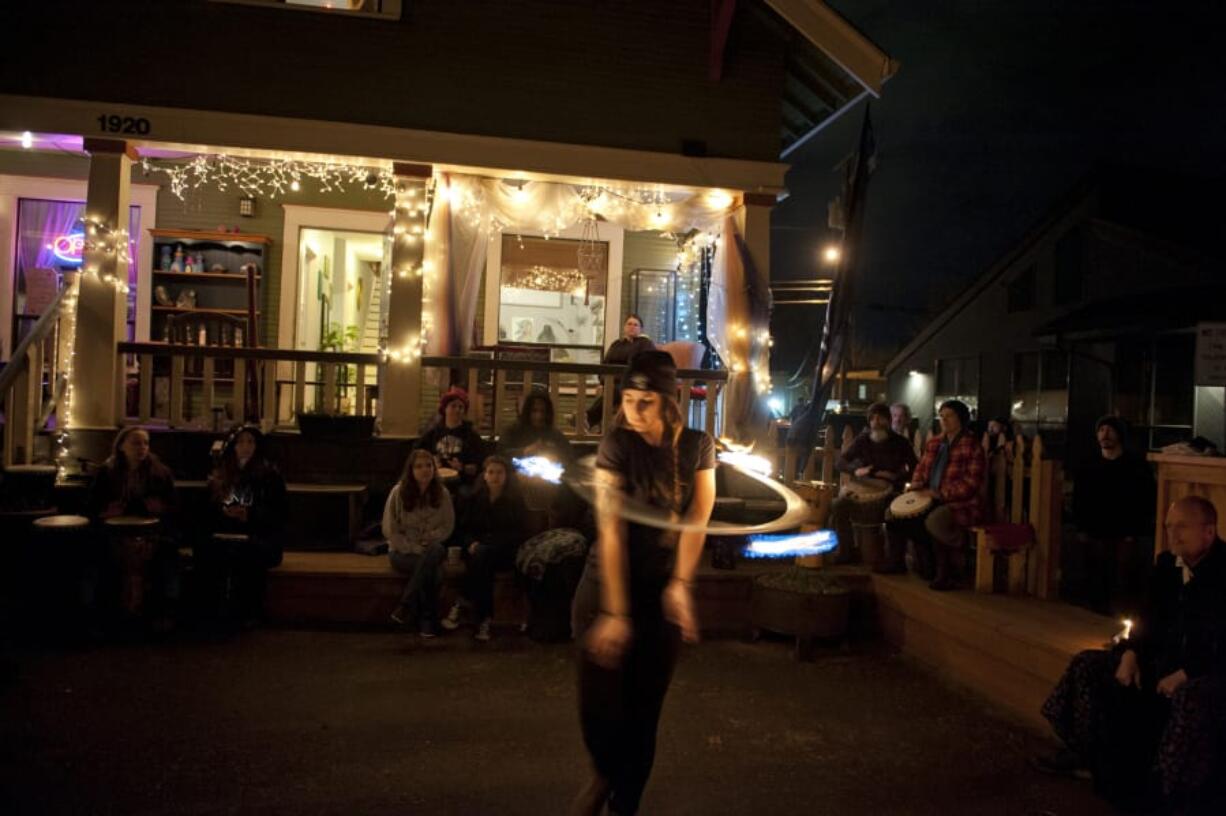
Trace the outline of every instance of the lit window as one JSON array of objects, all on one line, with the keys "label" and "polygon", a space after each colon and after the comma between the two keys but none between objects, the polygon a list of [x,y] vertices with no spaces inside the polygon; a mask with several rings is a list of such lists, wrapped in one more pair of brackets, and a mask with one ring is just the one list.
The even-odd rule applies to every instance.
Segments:
[{"label": "lit window", "polygon": [[341,14],[345,16],[356,16],[395,19],[400,19],[403,0],[215,0],[213,1],[245,5],[278,7],[287,9]]}]

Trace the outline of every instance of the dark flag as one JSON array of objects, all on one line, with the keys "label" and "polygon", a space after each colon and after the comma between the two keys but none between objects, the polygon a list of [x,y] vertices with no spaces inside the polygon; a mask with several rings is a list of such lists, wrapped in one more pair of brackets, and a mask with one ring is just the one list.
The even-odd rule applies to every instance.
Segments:
[{"label": "dark flag", "polygon": [[794,380],[812,374],[813,382],[810,402],[802,414],[793,421],[788,440],[789,446],[808,447],[815,443],[818,431],[825,419],[826,405],[835,378],[849,358],[851,312],[856,271],[863,268],[859,261],[867,187],[875,162],[875,143],[869,107],[866,107],[857,152],[844,166],[844,181],[842,193],[831,209],[831,222],[842,221],[844,232],[841,255],[837,263],[819,345],[809,353]]}]

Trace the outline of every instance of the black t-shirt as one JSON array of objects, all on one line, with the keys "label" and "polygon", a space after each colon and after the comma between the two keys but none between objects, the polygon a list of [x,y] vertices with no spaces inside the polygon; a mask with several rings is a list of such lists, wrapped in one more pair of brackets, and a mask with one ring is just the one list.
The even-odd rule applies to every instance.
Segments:
[{"label": "black t-shirt", "polygon": [[[638,501],[684,515],[693,497],[696,471],[715,468],[714,442],[708,433],[687,428],[682,431],[676,447],[677,454],[675,466],[672,445],[652,446],[638,433],[625,428],[615,428],[602,439],[597,455],[596,467],[617,472],[621,476],[623,492]],[[632,606],[641,598],[657,600],[673,569],[678,533],[630,522],[628,526],[629,582]]]}]

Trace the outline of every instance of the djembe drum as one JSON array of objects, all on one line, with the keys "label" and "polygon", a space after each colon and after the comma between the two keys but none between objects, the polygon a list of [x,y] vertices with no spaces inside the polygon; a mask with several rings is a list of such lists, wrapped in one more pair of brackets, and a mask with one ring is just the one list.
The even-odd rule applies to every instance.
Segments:
[{"label": "djembe drum", "polygon": [[160,524],[158,518],[137,516],[115,516],[104,520],[104,525],[109,535],[111,551],[121,570],[121,604],[124,610],[131,614],[136,614],[142,609],[145,592],[145,574],[149,563],[153,558],[157,543],[157,534]]},{"label": "djembe drum", "polygon": [[884,534],[883,525],[894,487],[889,481],[873,478],[853,478],[844,489],[843,496],[851,502],[850,516],[855,545],[859,550],[864,563],[872,569],[884,559]]},{"label": "djembe drum", "polygon": [[935,507],[935,500],[932,494],[915,491],[909,491],[898,496],[891,501],[888,508],[891,516],[898,519],[911,519],[922,518]]}]

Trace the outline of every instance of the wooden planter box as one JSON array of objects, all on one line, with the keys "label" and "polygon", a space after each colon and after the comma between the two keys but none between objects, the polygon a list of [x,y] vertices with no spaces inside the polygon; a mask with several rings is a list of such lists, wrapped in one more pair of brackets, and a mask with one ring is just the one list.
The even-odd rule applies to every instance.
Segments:
[{"label": "wooden planter box", "polygon": [[760,580],[754,583],[751,606],[751,619],[755,632],[765,630],[791,636],[796,639],[796,654],[799,660],[811,655],[812,641],[816,638],[844,638],[847,632],[850,601],[850,593],[846,588],[822,592],[807,592],[764,585]]}]

